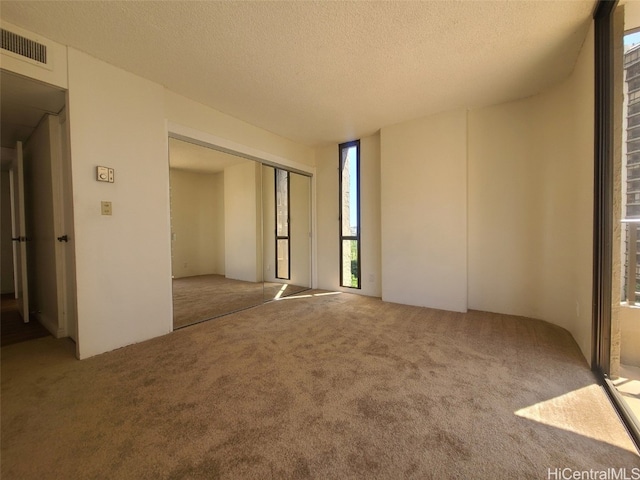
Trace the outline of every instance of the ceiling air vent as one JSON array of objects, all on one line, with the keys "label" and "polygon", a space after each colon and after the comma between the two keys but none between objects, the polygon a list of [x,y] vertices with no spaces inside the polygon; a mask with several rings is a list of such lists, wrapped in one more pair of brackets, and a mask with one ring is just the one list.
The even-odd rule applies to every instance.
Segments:
[{"label": "ceiling air vent", "polygon": [[26,58],[43,65],[47,65],[47,46],[4,29],[0,29],[1,33],[1,48],[20,56]]}]

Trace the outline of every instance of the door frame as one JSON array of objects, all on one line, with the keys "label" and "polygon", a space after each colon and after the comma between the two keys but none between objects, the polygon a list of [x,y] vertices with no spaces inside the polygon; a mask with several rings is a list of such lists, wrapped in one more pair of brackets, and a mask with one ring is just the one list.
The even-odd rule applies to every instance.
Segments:
[{"label": "door frame", "polygon": [[[67,237],[67,241],[54,240],[56,273],[55,278],[58,302],[57,315],[57,328],[46,322],[41,322],[54,337],[59,338],[70,336],[76,343],[76,357],[78,350],[77,317],[76,299],[77,295],[75,276],[75,253],[73,207],[73,199],[71,181],[71,157],[69,137],[69,122],[67,110],[68,91],[64,109],[59,114],[45,113],[36,128],[40,128],[46,116],[51,117],[51,122],[59,122],[50,132],[56,135],[50,139],[51,157],[51,176],[52,196],[51,201],[54,218],[54,237]],[[21,211],[17,214],[26,218],[29,207],[22,202],[22,206],[17,204],[14,192],[16,187],[15,182],[19,180],[16,159],[9,170],[12,208],[12,218],[17,207]],[[26,262],[16,262],[16,242],[14,242],[14,286],[16,299],[19,295],[18,287],[20,263],[30,263],[28,249],[24,248],[23,255]],[[29,302],[28,285],[29,281],[27,277],[27,286],[25,298],[27,306]],[[22,195],[24,198],[26,185],[23,177]],[[30,315],[23,316],[26,324]],[[31,265],[36,268],[35,272],[37,275],[37,265]],[[19,152],[16,147],[16,157]],[[20,242],[21,246],[26,242]]]},{"label": "door frame", "polygon": [[[77,299],[77,288],[75,272],[75,249],[74,216],[72,188],[72,171],[70,147],[70,137],[68,107],[68,93],[67,91],[65,106],[58,116],[60,138],[58,145],[58,151],[55,157],[58,165],[53,165],[54,197],[54,211],[56,234],[58,241],[56,251],[56,267],[59,287],[58,294],[64,328],[64,335],[69,336],[78,344]],[[64,235],[68,239],[64,241],[59,241]]]},{"label": "door frame", "polygon": [[[253,160],[261,164],[283,169],[309,177],[311,181],[311,274],[311,280],[312,288],[317,288],[318,283],[317,272],[317,261],[316,194],[316,167],[308,165],[276,155],[236,142],[189,127],[172,122],[166,120],[167,156],[167,168],[169,164],[168,139],[173,138],[216,150],[233,155]],[[167,214],[170,223],[170,210]]]}]

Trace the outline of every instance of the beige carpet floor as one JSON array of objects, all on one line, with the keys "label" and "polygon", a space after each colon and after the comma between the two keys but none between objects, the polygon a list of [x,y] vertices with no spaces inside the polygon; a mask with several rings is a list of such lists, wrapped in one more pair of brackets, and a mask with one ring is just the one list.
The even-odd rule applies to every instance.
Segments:
[{"label": "beige carpet floor", "polygon": [[222,275],[201,275],[176,279],[172,281],[173,291],[174,328],[179,328],[230,313],[261,304],[264,300],[263,293],[263,284],[230,279]]},{"label": "beige carpet floor", "polygon": [[301,292],[307,288],[290,285],[283,289],[281,284],[273,283],[251,282],[229,279],[222,275],[200,275],[173,279],[174,329],[180,328],[258,305],[266,301],[273,300],[277,296],[284,297]]},{"label": "beige carpet floor", "polygon": [[602,389],[597,384],[569,333],[542,321],[478,312],[460,314],[392,304],[349,294],[321,295],[312,290],[299,298],[291,297],[173,332],[168,335],[82,361],[74,360],[71,341],[44,338],[2,348],[1,479],[278,479],[285,478],[356,479],[548,479],[549,469],[566,468],[579,470],[640,467],[640,459]]}]

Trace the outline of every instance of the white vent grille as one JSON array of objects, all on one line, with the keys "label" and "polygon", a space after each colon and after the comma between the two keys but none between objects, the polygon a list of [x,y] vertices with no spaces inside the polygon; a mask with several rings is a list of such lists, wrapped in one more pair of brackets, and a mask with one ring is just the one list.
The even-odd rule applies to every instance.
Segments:
[{"label": "white vent grille", "polygon": [[47,64],[47,46],[4,29],[0,29],[1,33],[1,48],[5,50],[45,65]]}]

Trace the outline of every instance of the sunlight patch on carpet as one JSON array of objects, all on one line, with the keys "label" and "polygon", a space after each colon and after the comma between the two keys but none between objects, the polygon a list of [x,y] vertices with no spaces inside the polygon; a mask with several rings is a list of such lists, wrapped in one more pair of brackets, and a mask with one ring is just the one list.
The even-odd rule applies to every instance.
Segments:
[{"label": "sunlight patch on carpet", "polygon": [[[610,417],[615,416],[614,411],[601,387],[593,384],[551,399],[520,409],[514,412],[516,416],[530,420],[596,440],[630,451],[628,442],[621,441],[620,437],[606,427],[616,421]],[[594,428],[594,422],[601,422],[600,428]]]},{"label": "sunlight patch on carpet", "polygon": [[275,300],[284,300],[297,299],[306,298],[319,297],[333,295],[337,295],[341,293],[342,292],[324,292],[322,293],[307,294],[299,295],[291,295],[286,297],[282,297],[280,298],[276,297]]}]

